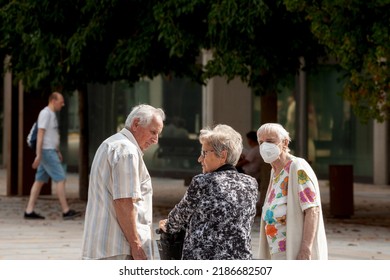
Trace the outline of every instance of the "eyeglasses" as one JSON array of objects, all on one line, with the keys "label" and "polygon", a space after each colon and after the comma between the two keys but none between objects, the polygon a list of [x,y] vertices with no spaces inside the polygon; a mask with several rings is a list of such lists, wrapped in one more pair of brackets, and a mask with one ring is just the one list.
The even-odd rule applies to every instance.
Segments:
[{"label": "eyeglasses", "polygon": [[204,158],[206,157],[207,153],[212,152],[214,152],[214,150],[201,150],[200,156]]}]

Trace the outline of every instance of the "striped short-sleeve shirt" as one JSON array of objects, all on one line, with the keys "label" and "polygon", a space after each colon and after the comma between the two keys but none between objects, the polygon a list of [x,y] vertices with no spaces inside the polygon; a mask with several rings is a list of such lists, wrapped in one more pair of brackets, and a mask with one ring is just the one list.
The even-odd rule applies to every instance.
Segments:
[{"label": "striped short-sleeve shirt", "polygon": [[144,250],[149,259],[152,259],[153,254],[152,249],[152,235],[151,231],[152,221],[152,190],[151,179],[143,159],[143,154],[131,132],[126,129],[122,129],[121,131],[105,140],[98,149],[95,155],[92,165],[90,174],[88,198],[85,220],[82,250],[82,259],[98,259],[121,255],[130,255],[130,246],[125,237],[121,229],[117,220],[113,202],[115,199],[126,198],[133,198],[137,212],[137,230]]}]

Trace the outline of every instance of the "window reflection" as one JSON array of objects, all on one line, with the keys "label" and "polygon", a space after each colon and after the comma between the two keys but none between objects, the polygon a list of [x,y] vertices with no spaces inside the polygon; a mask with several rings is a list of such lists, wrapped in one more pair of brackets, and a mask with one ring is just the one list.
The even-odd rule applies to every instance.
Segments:
[{"label": "window reflection", "polygon": [[[197,139],[201,122],[201,86],[184,79],[165,79],[160,76],[152,80],[141,81],[130,87],[126,82],[117,82],[107,85],[94,84],[88,86],[88,92],[89,150],[90,163],[98,147],[102,141],[124,127],[125,119],[133,106],[144,103],[163,108],[167,117],[159,143],[150,147],[144,154],[144,159],[151,173],[165,175],[161,172],[181,171],[196,173],[200,170],[197,160],[200,145]],[[68,171],[78,171],[79,128],[78,115],[78,103],[77,92],[69,96],[67,103],[68,109],[68,150],[67,157]]]},{"label": "window reflection", "polygon": [[[353,164],[354,168],[354,175],[363,178],[372,178],[372,121],[367,124],[362,124],[357,120],[352,111],[350,104],[342,99],[341,93],[343,86],[342,73],[337,72],[336,67],[331,65],[321,66],[318,72],[307,74],[307,83],[308,105],[307,109],[308,119],[308,137],[307,141],[308,155],[308,160],[321,178],[328,179],[328,169],[330,164]],[[296,116],[295,112],[296,102],[293,82],[289,86],[281,88],[278,97],[278,122],[284,125],[289,132],[294,142],[297,129]],[[292,151],[294,154],[294,143],[292,143]]]}]

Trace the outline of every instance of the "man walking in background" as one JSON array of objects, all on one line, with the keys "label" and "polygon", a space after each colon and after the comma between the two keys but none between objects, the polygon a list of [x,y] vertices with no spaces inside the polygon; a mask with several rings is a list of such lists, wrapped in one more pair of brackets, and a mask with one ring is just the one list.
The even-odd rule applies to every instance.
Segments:
[{"label": "man walking in background", "polygon": [[59,149],[59,142],[58,121],[55,113],[60,111],[64,105],[64,99],[62,94],[54,91],[49,97],[48,106],[41,110],[38,117],[38,128],[36,150],[36,156],[32,165],[33,169],[37,169],[34,182],[31,189],[28,204],[24,214],[24,219],[45,219],[45,217],[35,212],[34,209],[35,205],[43,184],[48,182],[49,176],[56,185],[58,198],[62,209],[62,215],[65,220],[80,216],[82,214],[74,210],[70,209],[66,199],[65,188],[66,177],[64,169],[61,163],[62,161],[62,155]]}]

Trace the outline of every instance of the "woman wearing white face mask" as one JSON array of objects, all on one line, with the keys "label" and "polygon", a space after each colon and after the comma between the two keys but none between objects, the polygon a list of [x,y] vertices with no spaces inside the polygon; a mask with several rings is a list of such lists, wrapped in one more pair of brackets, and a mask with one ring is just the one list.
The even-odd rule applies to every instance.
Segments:
[{"label": "woman wearing white face mask", "polygon": [[319,187],[316,175],[306,160],[291,155],[288,145],[291,140],[288,133],[280,124],[268,123],[261,126],[257,132],[260,153],[266,163],[270,163],[272,167],[270,181],[262,211],[260,234],[260,259],[279,259],[283,260],[300,259],[328,259],[327,243],[323,219]]}]

